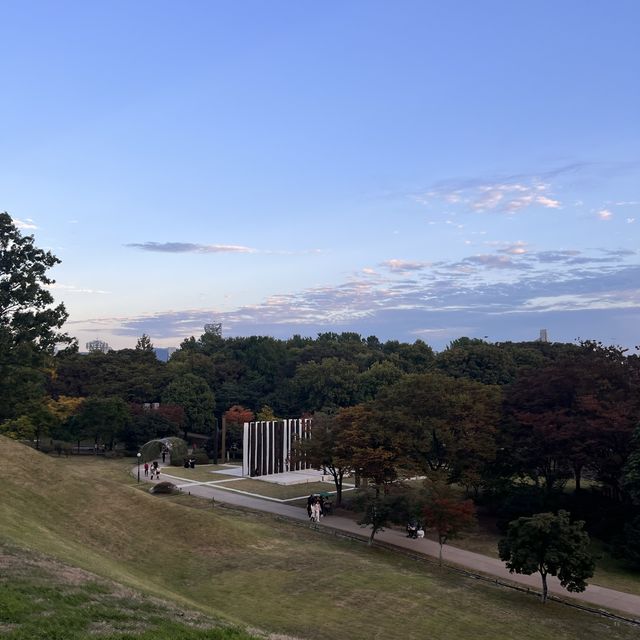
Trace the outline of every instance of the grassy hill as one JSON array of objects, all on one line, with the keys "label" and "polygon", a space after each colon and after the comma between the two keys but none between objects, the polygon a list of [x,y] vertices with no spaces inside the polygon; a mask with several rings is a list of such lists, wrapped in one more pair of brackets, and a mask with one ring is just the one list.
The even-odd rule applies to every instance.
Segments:
[{"label": "grassy hill", "polygon": [[[206,617],[301,638],[400,639],[407,640],[429,638],[443,640],[512,638],[522,640],[583,638],[592,635],[612,640],[638,638],[638,628],[619,624],[552,603],[543,607],[535,598],[478,582],[386,552],[339,540],[262,515],[217,508],[190,496],[154,497],[135,485],[125,463],[105,460],[52,458],[0,437],[0,543],[9,548],[46,555],[106,579]],[[19,638],[19,625],[0,627],[0,637]],[[134,637],[149,630],[145,627],[116,637]],[[42,635],[49,638],[82,638],[88,635]],[[2,609],[7,589],[0,589],[0,614]],[[176,623],[168,612],[167,625]],[[78,588],[78,598],[88,589]],[[86,607],[87,619],[93,609]],[[99,618],[90,622],[99,627]]]},{"label": "grassy hill", "polygon": [[81,569],[67,565],[42,554],[17,548],[11,545],[0,544],[0,637],[16,640],[63,640],[96,636],[104,640],[113,640],[132,637],[151,640],[250,640],[255,637],[238,630],[223,626],[216,620],[197,612],[187,611],[168,601],[150,597]]}]

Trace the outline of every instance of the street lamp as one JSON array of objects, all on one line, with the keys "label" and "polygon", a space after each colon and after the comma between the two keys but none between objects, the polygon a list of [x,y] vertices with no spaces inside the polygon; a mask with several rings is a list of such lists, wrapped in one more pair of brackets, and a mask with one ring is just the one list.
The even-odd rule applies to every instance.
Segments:
[{"label": "street lamp", "polygon": [[137,454],[137,481],[139,484],[140,480],[140,468],[141,454],[139,451]]}]

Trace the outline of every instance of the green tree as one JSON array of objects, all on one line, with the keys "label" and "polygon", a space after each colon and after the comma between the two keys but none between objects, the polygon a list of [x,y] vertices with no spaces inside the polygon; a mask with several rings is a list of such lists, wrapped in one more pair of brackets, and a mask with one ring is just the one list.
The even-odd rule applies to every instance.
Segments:
[{"label": "green tree", "polygon": [[403,451],[398,445],[397,433],[369,406],[362,404],[340,410],[336,417],[340,427],[340,445],[343,452],[342,457],[349,462],[356,475],[356,486],[362,480],[366,483],[371,482],[374,486],[377,498],[382,493],[387,494],[391,485],[398,480],[400,468],[405,460]]},{"label": "green tree", "polygon": [[624,525],[622,533],[614,538],[613,543],[613,555],[621,560],[632,569],[636,570],[640,570],[640,514],[632,520]]},{"label": "green tree", "polygon": [[623,490],[628,494],[634,504],[640,506],[640,425],[635,429],[632,441],[633,448],[628,458],[625,466],[623,470],[622,485]]},{"label": "green tree", "polygon": [[439,563],[442,564],[442,555],[443,545],[448,541],[460,537],[465,532],[473,529],[477,522],[475,508],[471,500],[461,500],[455,497],[448,486],[441,484],[435,484],[428,493],[423,508],[423,515],[426,527],[435,531],[438,537],[439,547]]},{"label": "green tree", "polygon": [[255,415],[255,421],[275,421],[278,419],[275,414],[271,406],[265,404],[261,408]]},{"label": "green tree", "polygon": [[32,420],[29,416],[23,415],[17,418],[6,420],[0,424],[0,434],[16,440],[25,440],[32,441],[36,435],[36,430]]},{"label": "green tree", "polygon": [[45,384],[51,372],[51,357],[56,344],[72,342],[69,336],[59,331],[68,317],[64,305],[53,306],[54,300],[47,287],[55,282],[47,276],[47,271],[60,262],[54,255],[35,246],[33,236],[23,236],[7,212],[0,214],[0,420],[15,418],[33,411],[44,402]]},{"label": "green tree", "polygon": [[348,417],[331,416],[321,413],[317,413],[313,415],[312,432],[312,437],[300,440],[294,443],[292,452],[293,456],[302,456],[314,469],[321,469],[327,472],[332,476],[336,490],[336,506],[340,506],[342,502],[343,480],[345,475],[353,471],[353,451],[348,442],[344,437],[344,431],[351,423]]},{"label": "green tree", "polygon": [[159,361],[153,352],[136,349],[123,349],[106,353],[90,353],[86,355],[75,353],[58,354],[55,359],[56,369],[56,376],[50,383],[50,392],[55,396],[62,395],[79,397],[98,396],[102,397],[117,396],[128,402],[140,403],[160,401],[163,390],[166,386],[172,370],[164,363]]},{"label": "green tree", "polygon": [[174,404],[182,407],[185,413],[184,436],[188,441],[188,432],[203,433],[210,433],[214,423],[215,397],[205,379],[190,373],[186,373],[173,380],[168,386],[163,396],[163,401],[169,404]]},{"label": "green tree", "polygon": [[54,300],[47,287],[55,282],[46,275],[48,270],[61,261],[51,253],[35,247],[33,236],[23,236],[7,212],[0,213],[0,329],[9,333],[14,344],[27,342],[35,346],[38,350],[52,353],[55,345],[61,342],[71,342],[70,338],[59,330],[66,320],[68,315],[63,304],[52,307]]},{"label": "green tree", "polygon": [[500,418],[501,396],[500,388],[494,385],[487,385],[462,378],[456,379],[435,372],[422,374],[409,374],[393,385],[385,388],[379,393],[373,406],[378,417],[377,422],[391,432],[399,447],[404,453],[407,467],[412,467],[418,473],[432,475],[447,472],[450,481],[456,481],[477,488],[481,480],[483,469],[495,459],[497,427]]},{"label": "green tree", "polygon": [[445,350],[438,354],[436,361],[438,369],[455,378],[467,378],[487,384],[507,384],[513,381],[515,377],[517,366],[510,352],[499,345],[492,344],[479,339],[474,339],[463,337],[452,342]]},{"label": "green tree", "polygon": [[131,418],[129,407],[122,399],[115,397],[107,398],[89,398],[80,405],[77,415],[73,421],[76,428],[75,436],[79,440],[91,438],[96,445],[103,444],[111,450],[118,439],[122,439],[125,429],[129,425]]},{"label": "green tree", "polygon": [[373,400],[381,389],[389,386],[397,382],[405,373],[389,359],[381,362],[376,362],[359,376],[360,391],[362,398],[366,401]]},{"label": "green tree", "polygon": [[365,512],[362,518],[357,522],[363,527],[371,526],[371,532],[368,541],[368,545],[371,546],[375,536],[378,532],[383,531],[390,521],[391,513],[391,508],[384,498],[378,496],[368,498],[365,507]]},{"label": "green tree", "polygon": [[393,362],[406,373],[424,373],[432,369],[434,364],[435,358],[432,348],[423,341],[419,339],[412,344],[402,343],[395,341],[389,341],[384,344],[382,349],[384,354],[393,358]]},{"label": "green tree", "polygon": [[310,362],[299,366],[292,381],[293,393],[297,401],[296,406],[297,411],[321,411],[332,410],[357,404],[359,397],[359,373],[356,365],[337,358],[325,358],[320,362]]},{"label": "green tree", "polygon": [[121,437],[127,449],[132,451],[139,448],[145,443],[151,440],[174,436],[177,436],[180,432],[179,424],[173,421],[161,409],[146,408],[140,405],[131,405],[132,420],[122,430]]},{"label": "green tree", "polygon": [[499,554],[511,573],[530,575],[537,572],[542,577],[542,603],[546,602],[548,592],[547,575],[557,576],[562,586],[571,592],[583,592],[587,585],[586,580],[594,574],[595,562],[589,551],[589,536],[584,530],[584,522],[578,521],[572,523],[568,512],[560,510],[557,515],[550,513],[540,513],[530,517],[522,517],[510,523],[506,537],[499,542]]},{"label": "green tree", "polygon": [[144,332],[138,340],[135,347],[136,351],[139,351],[147,353],[154,353],[154,346],[151,341],[150,337]]}]

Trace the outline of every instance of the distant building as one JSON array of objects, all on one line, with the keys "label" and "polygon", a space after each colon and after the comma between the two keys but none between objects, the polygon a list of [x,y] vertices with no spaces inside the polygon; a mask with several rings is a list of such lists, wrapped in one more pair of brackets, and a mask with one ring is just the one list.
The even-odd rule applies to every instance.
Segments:
[{"label": "distant building", "polygon": [[154,350],[157,359],[163,362],[167,362],[171,356],[177,349],[176,347],[168,347],[164,348],[160,347],[155,347]]},{"label": "distant building", "polygon": [[86,348],[89,353],[97,353],[95,352],[107,353],[112,350],[108,343],[99,339],[97,339],[86,343]]},{"label": "distant building", "polygon": [[541,329],[538,341],[541,342],[549,342],[548,337],[547,330],[545,329]]}]

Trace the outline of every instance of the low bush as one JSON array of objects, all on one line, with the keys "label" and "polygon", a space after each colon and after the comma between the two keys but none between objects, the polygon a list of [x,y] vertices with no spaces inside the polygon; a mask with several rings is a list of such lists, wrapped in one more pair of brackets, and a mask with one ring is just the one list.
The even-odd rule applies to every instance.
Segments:
[{"label": "low bush", "polygon": [[194,452],[189,456],[187,456],[187,459],[194,459],[197,464],[209,464],[210,460],[208,455],[206,451],[202,450],[198,450]]},{"label": "low bush", "polygon": [[150,489],[150,493],[155,494],[173,494],[178,492],[178,488],[172,483],[167,481],[163,481],[156,484]]}]

